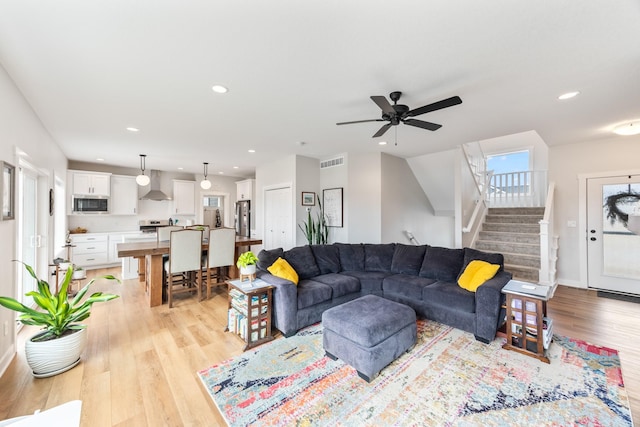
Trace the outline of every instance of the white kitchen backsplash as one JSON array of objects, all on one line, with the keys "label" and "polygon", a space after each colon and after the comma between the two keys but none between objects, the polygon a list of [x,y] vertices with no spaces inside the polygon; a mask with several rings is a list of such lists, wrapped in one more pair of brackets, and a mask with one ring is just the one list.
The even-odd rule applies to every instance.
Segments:
[{"label": "white kitchen backsplash", "polygon": [[85,228],[90,232],[136,231],[139,231],[139,221],[147,219],[156,220],[167,220],[170,218],[179,219],[178,225],[186,225],[188,220],[195,222],[195,216],[182,216],[171,215],[173,205],[171,201],[163,201],[141,200],[138,203],[138,215],[118,215],[98,214],[68,215],[68,226],[70,230],[79,227]]}]

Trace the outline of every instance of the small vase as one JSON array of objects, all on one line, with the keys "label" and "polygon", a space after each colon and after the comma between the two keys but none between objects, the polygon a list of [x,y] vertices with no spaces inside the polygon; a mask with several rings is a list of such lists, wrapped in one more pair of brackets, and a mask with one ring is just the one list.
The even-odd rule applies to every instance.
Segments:
[{"label": "small vase", "polygon": [[86,345],[87,339],[87,329],[80,329],[62,337],[45,341],[33,341],[31,340],[43,334],[43,332],[38,333],[25,342],[25,353],[27,361],[32,370],[35,377],[40,378],[52,376],[66,371],[72,368],[78,364],[80,360],[80,356]]}]

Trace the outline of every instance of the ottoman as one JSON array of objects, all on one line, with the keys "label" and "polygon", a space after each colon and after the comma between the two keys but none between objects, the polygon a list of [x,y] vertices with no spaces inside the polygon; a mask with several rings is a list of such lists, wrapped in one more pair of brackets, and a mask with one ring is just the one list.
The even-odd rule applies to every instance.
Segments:
[{"label": "ottoman", "polygon": [[416,315],[413,309],[405,305],[373,295],[367,295],[357,299],[329,309],[322,314],[323,336],[323,344],[326,355],[334,360],[339,358],[356,369],[359,376],[368,382],[375,378],[382,369],[414,345],[417,338]]}]

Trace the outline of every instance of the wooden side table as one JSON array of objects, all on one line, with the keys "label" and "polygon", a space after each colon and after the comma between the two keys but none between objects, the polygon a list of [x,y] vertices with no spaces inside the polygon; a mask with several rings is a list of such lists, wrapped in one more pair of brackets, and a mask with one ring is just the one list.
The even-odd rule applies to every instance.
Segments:
[{"label": "wooden side table", "polygon": [[506,294],[506,307],[507,311],[506,328],[507,342],[503,345],[504,349],[511,350],[534,357],[546,363],[550,363],[546,354],[552,335],[552,320],[546,317],[547,307],[547,302],[550,298],[551,287],[512,280],[501,290]]},{"label": "wooden side table", "polygon": [[226,331],[232,332],[246,343],[244,351],[274,339],[271,331],[272,297],[273,286],[259,279],[249,282],[238,280],[227,280],[228,290],[228,321]]}]

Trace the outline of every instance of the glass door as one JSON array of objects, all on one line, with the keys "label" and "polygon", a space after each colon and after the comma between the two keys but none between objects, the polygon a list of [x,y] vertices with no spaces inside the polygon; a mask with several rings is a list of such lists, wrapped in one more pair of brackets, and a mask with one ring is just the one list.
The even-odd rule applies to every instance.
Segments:
[{"label": "glass door", "polygon": [[629,214],[640,213],[640,175],[629,175],[627,176],[588,179],[587,184],[587,201],[588,205],[587,218],[588,278],[589,287],[599,289],[625,293],[640,294],[640,265],[638,261],[640,254],[640,235],[636,234],[629,229]]}]

